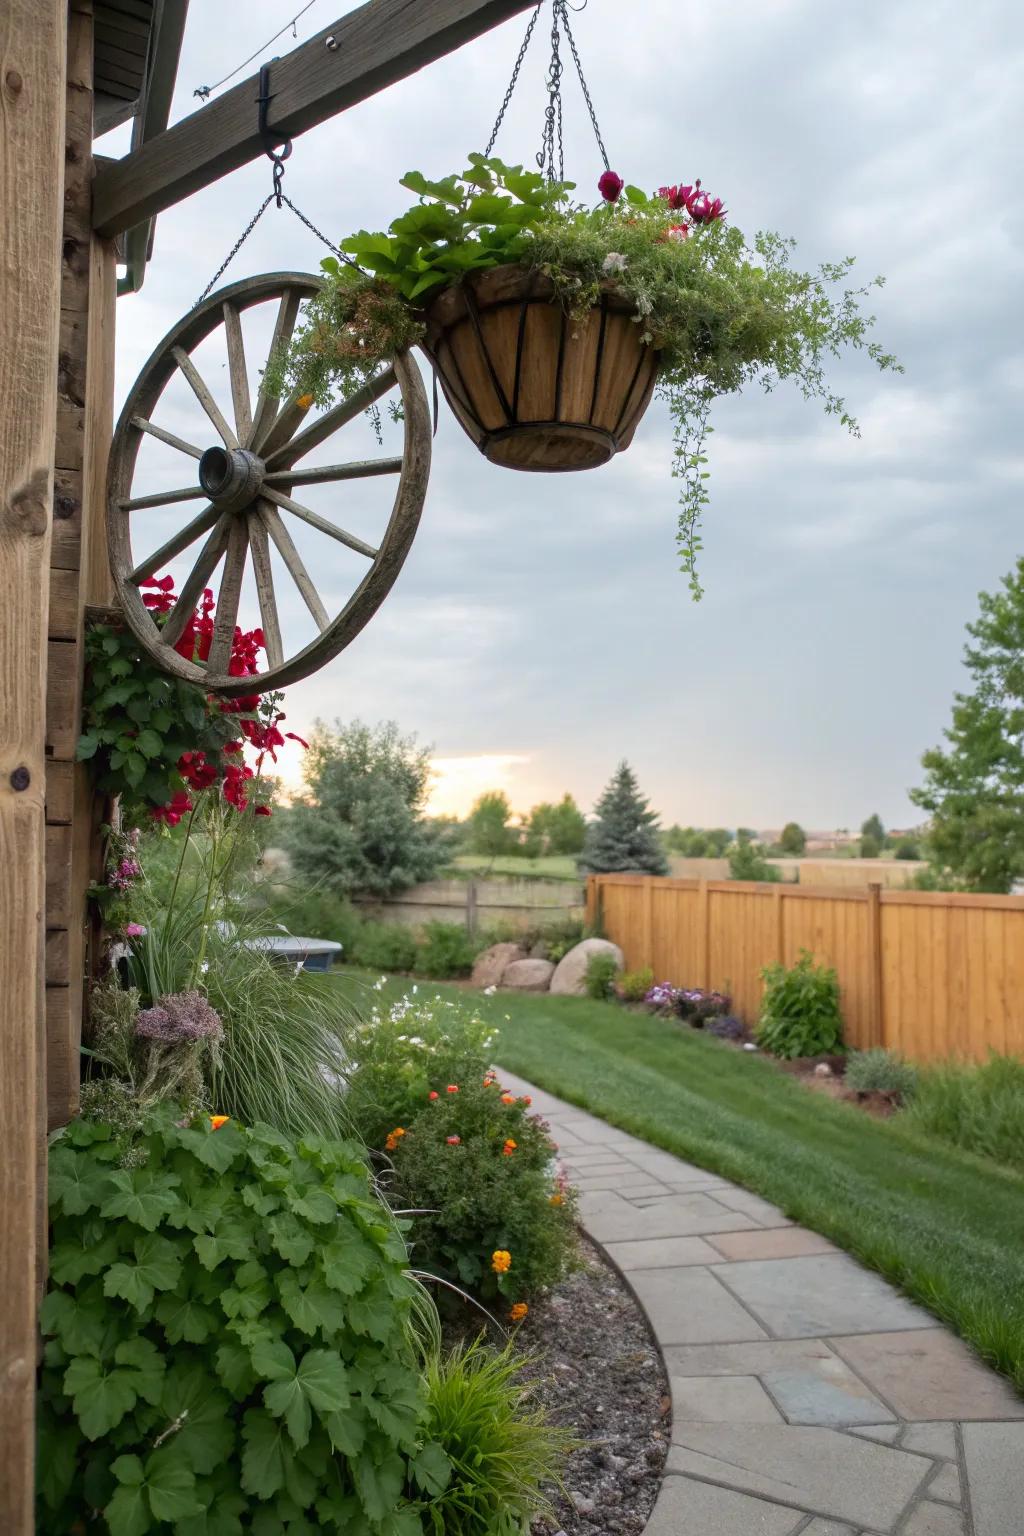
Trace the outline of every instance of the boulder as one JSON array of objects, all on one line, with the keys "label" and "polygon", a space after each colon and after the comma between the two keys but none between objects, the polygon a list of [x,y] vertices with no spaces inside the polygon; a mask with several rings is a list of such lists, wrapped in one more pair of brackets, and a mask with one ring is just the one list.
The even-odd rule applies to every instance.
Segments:
[{"label": "boulder", "polygon": [[481,989],[500,985],[506,968],[511,963],[523,960],[526,956],[526,951],[520,944],[512,942],[502,942],[491,946],[479,954],[473,968],[471,978],[472,985]]},{"label": "boulder", "polygon": [[503,988],[531,992],[547,992],[555,969],[554,963],[547,960],[526,958],[514,961],[505,968],[501,984]]},{"label": "boulder", "polygon": [[586,994],[585,980],[588,964],[593,955],[608,954],[614,957],[617,968],[621,970],[624,963],[623,953],[618,946],[606,940],[592,938],[584,940],[568,952],[559,963],[551,980],[550,991],[554,994],[582,996]]}]

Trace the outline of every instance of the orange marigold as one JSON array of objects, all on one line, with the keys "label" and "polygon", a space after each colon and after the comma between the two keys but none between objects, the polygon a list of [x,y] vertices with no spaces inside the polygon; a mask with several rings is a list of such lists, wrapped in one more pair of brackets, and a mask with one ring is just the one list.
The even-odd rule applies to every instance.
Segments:
[{"label": "orange marigold", "polygon": [[210,1115],[209,1117],[212,1130],[216,1131],[229,1121],[230,1117],[226,1115]]},{"label": "orange marigold", "polygon": [[400,1126],[394,1129],[388,1136],[385,1143],[385,1147],[387,1151],[394,1151],[396,1148],[400,1139],[406,1135],[406,1130]]},{"label": "orange marigold", "polygon": [[549,1204],[557,1207],[564,1204],[564,1196],[560,1193],[555,1193],[549,1197]]},{"label": "orange marigold", "polygon": [[519,1323],[528,1315],[529,1307],[525,1302],[518,1302],[510,1309],[510,1318],[513,1323]]},{"label": "orange marigold", "polygon": [[501,1103],[508,1105],[513,1105],[516,1101],[514,1095],[506,1092],[501,1095]]},{"label": "orange marigold", "polygon": [[517,1142],[510,1138],[505,1141],[503,1148],[503,1155],[507,1157],[512,1156],[517,1149]]},{"label": "orange marigold", "polygon": [[492,1255],[492,1268],[495,1273],[500,1274],[506,1273],[510,1270],[512,1262],[512,1257],[510,1252],[506,1250],[497,1250]]}]

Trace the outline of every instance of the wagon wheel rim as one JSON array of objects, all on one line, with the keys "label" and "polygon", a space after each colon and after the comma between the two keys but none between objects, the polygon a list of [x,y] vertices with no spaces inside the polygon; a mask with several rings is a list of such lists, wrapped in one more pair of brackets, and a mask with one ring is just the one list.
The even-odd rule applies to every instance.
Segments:
[{"label": "wagon wheel rim", "polygon": [[[351,643],[387,597],[407,557],[420,521],[429,473],[432,437],[429,405],[419,369],[407,351],[379,370],[362,387],[307,424],[305,397],[269,395],[264,378],[254,402],[249,388],[240,315],[275,298],[279,299],[270,355],[292,337],[302,301],[320,291],[322,280],[310,274],[282,272],[240,282],[217,291],[175,326],[156,347],[129,394],[113,436],[108,483],[108,548],[112,575],[125,619],[148,655],[166,672],[227,697],[277,690],[311,674]],[[374,547],[290,494],[299,485],[335,484],[393,474],[399,477],[394,503],[381,542]],[[401,396],[405,438],[401,455],[348,460],[302,469],[308,455],[398,386]],[[369,560],[369,567],[340,612],[331,618],[288,530],[294,518]],[[252,564],[269,666],[255,675],[236,677],[227,672],[244,575]],[[131,493],[139,449],[149,435],[176,450],[192,480],[171,491],[133,497]],[[163,392],[176,373],[182,375],[209,420],[207,442],[189,442],[151,420]],[[318,636],[290,656],[285,652],[271,558],[273,548],[316,625]],[[207,665],[191,661],[174,650],[203,591],[220,570],[213,638]],[[169,540],[137,559],[132,548],[131,514],[180,504],[191,514],[191,502],[202,503]],[[140,583],[186,552],[195,551],[192,568],[162,626],[144,603]],[[190,354],[223,326],[231,391],[231,410],[225,416]]]}]

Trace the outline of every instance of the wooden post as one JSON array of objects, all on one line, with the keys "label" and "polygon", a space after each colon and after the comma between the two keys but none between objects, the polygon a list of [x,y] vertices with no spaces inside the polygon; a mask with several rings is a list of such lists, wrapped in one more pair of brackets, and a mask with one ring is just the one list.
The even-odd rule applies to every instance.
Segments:
[{"label": "wooden post", "polygon": [[478,923],[478,893],[476,879],[469,879],[467,890],[466,915],[466,925],[468,934],[472,939],[476,935]]},{"label": "wooden post", "polygon": [[870,994],[869,999],[870,1045],[878,1047],[885,1044],[881,918],[881,883],[873,882],[868,885],[868,923],[869,979]]},{"label": "wooden post", "polygon": [[29,1536],[34,1529],[34,1381],[37,1341],[37,1261],[46,1239],[36,1223],[45,1195],[44,1037],[43,1032],[45,726],[49,568],[57,382],[61,214],[64,167],[66,0],[5,0],[0,13],[0,325],[0,683],[0,1136],[4,1184],[3,1237],[0,1248],[0,1500],[5,1536]]},{"label": "wooden post", "polygon": [[709,889],[708,882],[702,879],[699,883],[698,902],[698,935],[699,973],[697,985],[704,989],[710,987],[710,950]]},{"label": "wooden post", "polygon": [[776,961],[781,964],[785,964],[785,921],[783,904],[784,898],[784,892],[782,884],[778,883],[773,888],[774,922],[774,948]]},{"label": "wooden post", "polygon": [[109,603],[112,596],[105,537],[106,461],[112,429],[116,267],[113,246],[91,235],[93,99],[93,0],[71,0],[68,28],[67,107],[55,476],[54,534],[51,548],[47,738],[49,773],[47,800],[47,949],[46,982],[48,1127],[65,1124],[77,1110],[84,986],[88,968],[86,889],[102,875],[102,848],[99,832],[105,809],[93,794],[87,770],[73,761],[80,726],[85,605]]}]

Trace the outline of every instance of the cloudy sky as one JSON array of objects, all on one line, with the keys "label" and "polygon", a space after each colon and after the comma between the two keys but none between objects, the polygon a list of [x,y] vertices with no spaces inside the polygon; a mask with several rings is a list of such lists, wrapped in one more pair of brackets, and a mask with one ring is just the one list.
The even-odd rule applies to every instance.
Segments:
[{"label": "cloudy sky", "polygon": [[[875,809],[896,826],[916,819],[906,797],[922,750],[939,739],[962,674],[963,625],[1021,552],[1024,382],[1024,233],[1018,166],[1024,127],[1024,14],[1016,0],[863,0],[853,7],[819,0],[592,0],[573,21],[614,168],[644,187],[701,177],[742,229],[772,228],[796,237],[804,264],[855,254],[864,277],[885,273],[876,334],[906,365],[904,376],[882,376],[852,357],[836,367],[834,381],[863,423],[858,442],[793,393],[753,394],[717,406],[702,573],[707,597],[695,606],[676,567],[670,426],[664,407],[653,406],[629,451],[600,471],[565,477],[523,476],[488,466],[443,407],[422,529],[394,592],[359,639],[326,669],[288,693],[289,724],[300,731],[317,716],[395,720],[434,746],[440,766],[436,807],[461,811],[482,787],[505,786],[517,808],[568,789],[589,809],[618,759],[628,757],[664,820],[698,824],[853,826]],[[300,139],[287,169],[287,192],[329,234],[384,227],[407,203],[397,179],[410,168],[446,175],[485,143],[526,23],[524,16]],[[162,215],[144,290],[118,303],[119,392],[128,389],[154,343],[189,308],[270,186],[268,164],[248,166]],[[173,117],[194,110],[193,88],[219,79],[298,8],[299,0],[193,0]],[[317,268],[323,249],[287,212],[269,211],[227,276]],[[529,161],[540,137],[546,47],[538,34],[496,149],[507,160]],[[567,85],[566,172],[588,189],[602,169],[577,88]],[[317,576],[343,603],[354,579],[341,546],[316,544]],[[340,0],[320,0],[299,23],[300,40],[335,20]],[[144,470],[157,486],[175,471],[156,457]],[[336,488],[308,501],[341,517]],[[365,503],[349,519],[383,517],[386,503]]]}]

